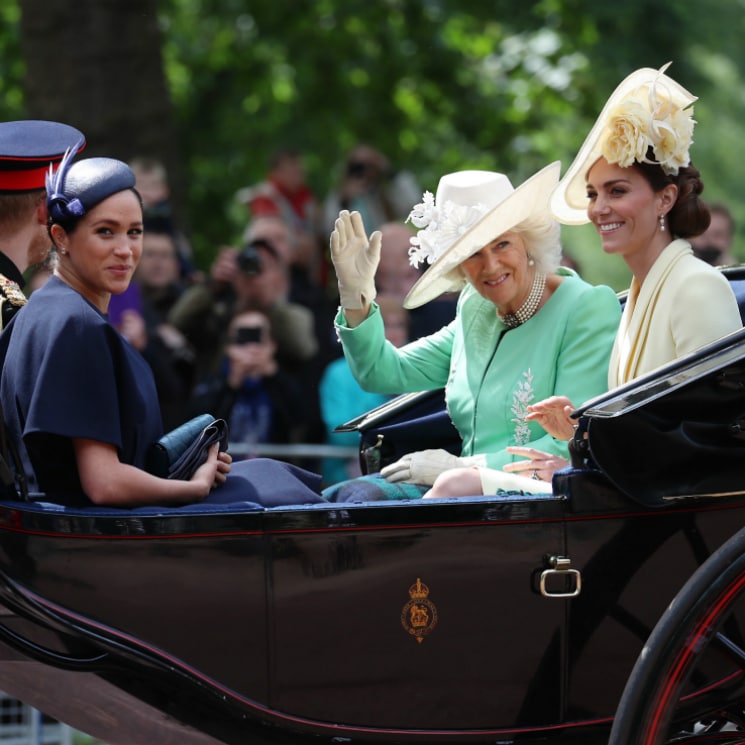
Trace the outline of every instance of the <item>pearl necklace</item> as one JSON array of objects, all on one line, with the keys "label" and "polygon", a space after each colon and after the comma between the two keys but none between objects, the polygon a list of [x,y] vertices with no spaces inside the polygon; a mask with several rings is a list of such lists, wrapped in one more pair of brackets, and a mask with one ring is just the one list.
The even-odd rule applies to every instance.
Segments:
[{"label": "pearl necklace", "polygon": [[524,323],[532,317],[536,312],[542,298],[546,283],[546,276],[543,272],[536,271],[530,292],[524,303],[517,311],[503,315],[498,313],[500,320],[510,329],[514,328]]}]

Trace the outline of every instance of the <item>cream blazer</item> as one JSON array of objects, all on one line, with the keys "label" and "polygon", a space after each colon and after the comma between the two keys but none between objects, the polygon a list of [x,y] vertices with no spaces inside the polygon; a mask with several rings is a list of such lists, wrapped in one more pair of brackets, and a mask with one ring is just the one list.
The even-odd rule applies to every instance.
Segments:
[{"label": "cream blazer", "polygon": [[717,269],[694,257],[689,243],[681,238],[670,243],[659,256],[641,286],[633,279],[612,352],[609,369],[609,389],[623,384],[710,343],[723,336],[743,327],[737,302],[727,280]]}]

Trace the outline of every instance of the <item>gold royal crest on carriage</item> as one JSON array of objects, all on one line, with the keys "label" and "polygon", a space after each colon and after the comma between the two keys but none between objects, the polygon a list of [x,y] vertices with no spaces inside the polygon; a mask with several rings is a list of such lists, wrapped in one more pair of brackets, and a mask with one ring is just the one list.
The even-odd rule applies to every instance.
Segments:
[{"label": "gold royal crest on carriage", "polygon": [[436,605],[429,599],[429,587],[423,583],[419,577],[409,589],[410,600],[403,607],[401,613],[401,621],[403,628],[421,644],[424,638],[432,632],[437,624],[438,618]]}]

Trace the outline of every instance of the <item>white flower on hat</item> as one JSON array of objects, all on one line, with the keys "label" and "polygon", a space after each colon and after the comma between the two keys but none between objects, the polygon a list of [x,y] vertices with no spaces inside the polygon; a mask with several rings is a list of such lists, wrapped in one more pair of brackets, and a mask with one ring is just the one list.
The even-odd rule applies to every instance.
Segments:
[{"label": "white flower on hat", "polygon": [[[658,82],[667,64],[649,85],[642,86],[624,99],[609,113],[601,146],[603,157],[610,163],[626,168],[634,162],[658,163],[668,175],[676,175],[681,167],[687,166],[690,162],[689,152],[695,122],[692,107],[680,108],[673,103],[671,94]],[[653,151],[655,160],[648,160],[647,153],[649,146]]]},{"label": "white flower on hat", "polygon": [[425,261],[429,264],[433,264],[442,253],[480,220],[488,210],[484,204],[468,206],[456,204],[449,200],[440,206],[436,206],[434,195],[427,190],[423,196],[423,201],[414,207],[405,221],[410,222],[420,229],[415,237],[410,238],[409,259],[412,266],[417,267]]},{"label": "white flower on hat", "polygon": [[414,206],[406,220],[411,222],[416,227],[421,229],[426,227],[432,220],[436,218],[435,198],[432,192],[426,190],[423,195],[422,202]]}]

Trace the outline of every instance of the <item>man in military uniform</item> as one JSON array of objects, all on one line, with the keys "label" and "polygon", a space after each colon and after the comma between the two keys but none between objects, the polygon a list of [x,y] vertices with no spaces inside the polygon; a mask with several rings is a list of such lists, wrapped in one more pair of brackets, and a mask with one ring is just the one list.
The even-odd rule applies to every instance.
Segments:
[{"label": "man in military uniform", "polygon": [[29,266],[41,263],[46,259],[51,245],[47,232],[47,219],[45,179],[50,167],[59,164],[67,149],[84,139],[82,133],[68,125],[50,121],[28,120],[27,121],[0,122],[0,329],[4,328],[13,316],[26,301],[23,291],[24,280],[23,274]]}]

